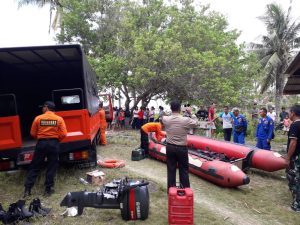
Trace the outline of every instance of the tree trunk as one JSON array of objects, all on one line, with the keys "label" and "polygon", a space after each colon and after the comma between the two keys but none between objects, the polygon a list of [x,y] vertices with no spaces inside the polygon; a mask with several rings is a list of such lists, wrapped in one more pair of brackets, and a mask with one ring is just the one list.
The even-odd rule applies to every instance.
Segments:
[{"label": "tree trunk", "polygon": [[129,95],[129,92],[127,86],[123,84],[121,88],[121,90],[123,94],[124,95],[126,100],[125,101],[125,109],[130,109],[130,105],[131,99]]},{"label": "tree trunk", "polygon": [[111,87],[111,91],[112,101],[113,108],[115,105],[115,88],[113,87]]},{"label": "tree trunk", "polygon": [[282,100],[283,92],[284,84],[283,86],[284,80],[284,74],[282,73],[277,73],[276,76],[276,83],[275,98],[276,122],[280,121],[279,120],[279,115],[281,110]]},{"label": "tree trunk", "polygon": [[119,87],[118,89],[118,103],[120,109],[121,107],[121,92]]}]

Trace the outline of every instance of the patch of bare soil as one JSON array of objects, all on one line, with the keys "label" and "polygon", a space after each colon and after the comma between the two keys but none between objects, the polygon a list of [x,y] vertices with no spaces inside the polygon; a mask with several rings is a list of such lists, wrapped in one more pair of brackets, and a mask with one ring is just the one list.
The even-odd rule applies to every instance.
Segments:
[{"label": "patch of bare soil", "polygon": [[[256,218],[252,215],[249,216],[247,212],[243,212],[243,209],[234,209],[221,202],[216,199],[211,198],[210,196],[206,196],[204,192],[199,188],[197,188],[197,181],[198,177],[191,176],[191,181],[194,192],[194,201],[202,207],[206,208],[218,215],[221,216],[227,220],[232,222],[234,224],[246,225],[250,225],[257,224],[255,225],[266,224],[258,218]],[[166,168],[161,169],[161,167],[159,166],[152,167],[151,170],[147,165],[150,163],[142,163],[141,167],[134,166],[127,163],[126,168],[135,173],[141,174],[141,176],[145,176],[162,184],[166,185]]]},{"label": "patch of bare soil", "polygon": [[[218,201],[218,199],[214,199],[214,196],[210,196],[206,195],[204,191],[201,190],[202,182],[204,182],[194,175],[190,176],[192,187],[194,191],[194,199],[195,203],[207,209],[224,218],[228,218],[226,220],[235,224],[253,225],[254,224],[264,224],[258,218],[256,219],[244,212],[240,209],[234,209],[228,206],[222,202]],[[155,181],[161,184],[166,187],[167,185],[166,169],[166,165],[158,161],[151,159],[146,159],[136,162],[126,160],[126,169],[127,169],[141,176]],[[114,154],[114,158],[118,157]],[[212,185],[207,183],[206,185]]]}]

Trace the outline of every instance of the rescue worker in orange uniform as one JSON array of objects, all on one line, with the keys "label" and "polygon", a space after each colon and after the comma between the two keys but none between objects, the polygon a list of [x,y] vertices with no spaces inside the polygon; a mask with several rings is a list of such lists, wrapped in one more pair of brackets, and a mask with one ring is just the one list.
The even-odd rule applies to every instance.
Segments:
[{"label": "rescue worker in orange uniform", "polygon": [[58,167],[59,151],[59,143],[67,134],[66,126],[63,118],[59,116],[54,113],[55,109],[55,105],[52,101],[47,101],[42,105],[42,110],[43,114],[36,117],[33,122],[30,133],[37,141],[34,154],[24,186],[25,186],[24,198],[31,195],[31,189],[35,182],[36,178],[44,163],[47,157],[47,167],[45,183],[45,195],[50,196],[54,191],[53,187],[54,185],[54,179]]},{"label": "rescue worker in orange uniform", "polygon": [[140,147],[145,150],[145,155],[148,156],[149,154],[148,147],[149,143],[148,134],[150,132],[155,132],[157,140],[160,141],[165,137],[165,134],[161,132],[162,128],[162,124],[159,122],[149,122],[142,126],[140,130],[141,132],[141,143]]},{"label": "rescue worker in orange uniform", "polygon": [[106,145],[107,144],[106,137],[105,133],[107,126],[106,118],[104,109],[103,108],[103,102],[100,102],[99,104],[100,110],[99,108],[100,120],[100,137],[99,144],[104,145]]}]

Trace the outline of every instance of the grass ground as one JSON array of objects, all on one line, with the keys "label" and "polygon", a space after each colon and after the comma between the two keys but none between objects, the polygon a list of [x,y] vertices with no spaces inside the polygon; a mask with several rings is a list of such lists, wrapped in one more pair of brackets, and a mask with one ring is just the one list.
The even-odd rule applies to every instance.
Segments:
[{"label": "grass ground", "polygon": [[[40,176],[36,184],[32,190],[33,194],[31,198],[27,199],[27,205],[35,197],[40,197],[44,205],[53,207],[53,211],[50,216],[43,218],[39,218],[30,220],[31,224],[90,224],[111,225],[134,224],[162,225],[167,224],[166,164],[152,159],[147,159],[140,161],[130,161],[131,150],[139,145],[139,132],[127,131],[125,132],[117,132],[108,136],[108,145],[98,147],[98,157],[103,159],[114,158],[126,160],[126,167],[117,169],[101,169],[105,172],[107,181],[125,176],[135,178],[144,178],[150,181],[149,189],[150,191],[150,211],[149,218],[144,221],[134,221],[126,222],[122,220],[119,210],[110,210],[86,208],[82,216],[73,218],[60,216],[64,209],[58,205],[68,191],[78,191],[86,189],[92,191],[98,188],[89,185],[85,186],[79,182],[79,177],[85,177],[85,173],[90,170],[66,169],[60,167],[56,180],[55,194],[48,198],[42,196],[43,190],[44,174]],[[292,212],[289,208],[291,197],[287,187],[286,181],[283,177],[284,171],[269,173],[256,170],[249,170],[248,174],[251,180],[250,184],[237,188],[229,189],[216,186],[191,174],[190,177],[191,183],[195,196],[195,205],[194,210],[195,218],[195,224],[249,224],[253,225],[264,224],[283,224],[300,225],[300,214]],[[23,190],[23,184],[26,173],[24,170],[11,173],[0,173],[0,201],[6,210],[9,204],[21,198]]]}]

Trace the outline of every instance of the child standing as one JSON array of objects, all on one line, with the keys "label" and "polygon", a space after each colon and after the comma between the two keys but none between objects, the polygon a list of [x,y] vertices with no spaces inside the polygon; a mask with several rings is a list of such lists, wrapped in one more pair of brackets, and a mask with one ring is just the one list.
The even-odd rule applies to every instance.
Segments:
[{"label": "child standing", "polygon": [[125,113],[123,109],[121,109],[119,113],[119,116],[118,117],[121,130],[123,130],[124,132],[125,128]]},{"label": "child standing", "polygon": [[289,130],[291,124],[291,120],[289,119],[289,115],[286,115],[285,119],[283,121],[283,126],[284,124],[283,128],[284,134],[285,136]]}]

